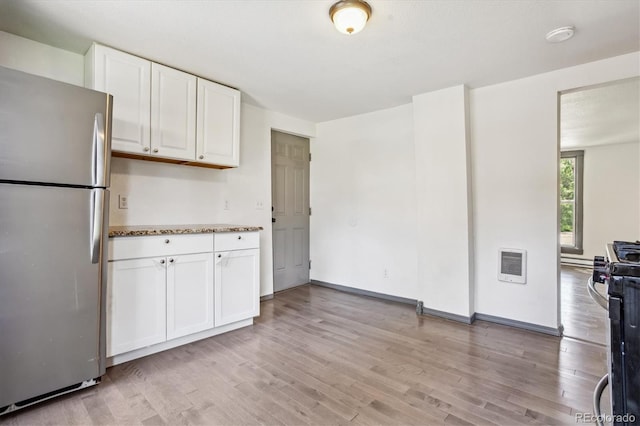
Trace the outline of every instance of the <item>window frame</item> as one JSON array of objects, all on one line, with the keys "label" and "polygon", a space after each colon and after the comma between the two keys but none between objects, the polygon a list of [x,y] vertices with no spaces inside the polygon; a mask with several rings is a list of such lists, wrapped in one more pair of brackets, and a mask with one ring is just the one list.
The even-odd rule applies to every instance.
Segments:
[{"label": "window frame", "polygon": [[[583,244],[583,187],[584,165],[584,150],[574,150],[570,151],[561,151],[561,160],[567,158],[575,158],[574,179],[575,177],[574,186],[574,246],[561,245],[561,253],[582,255],[584,253]],[[562,202],[558,193],[559,204],[559,212]]]}]

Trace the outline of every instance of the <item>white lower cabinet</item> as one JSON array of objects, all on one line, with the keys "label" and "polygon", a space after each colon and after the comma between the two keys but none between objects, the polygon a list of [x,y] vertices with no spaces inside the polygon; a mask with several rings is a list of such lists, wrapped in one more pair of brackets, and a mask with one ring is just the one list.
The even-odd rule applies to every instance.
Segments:
[{"label": "white lower cabinet", "polygon": [[214,324],[213,289],[214,285],[213,268],[213,252],[144,259],[122,260],[110,262],[107,303],[107,356],[113,356],[201,331],[213,328]]},{"label": "white lower cabinet", "polygon": [[257,232],[230,233],[186,235],[122,237],[110,239],[106,308],[107,350],[107,365],[113,365],[251,324],[254,316],[259,315],[259,236]]},{"label": "white lower cabinet", "polygon": [[259,248],[251,249],[216,252],[215,257],[215,326],[220,326],[259,315]]},{"label": "white lower cabinet", "polygon": [[107,353],[108,357],[165,341],[166,337],[166,279],[164,258],[150,258],[146,259],[122,260],[109,263],[107,294]]},{"label": "white lower cabinet", "polygon": [[167,340],[187,335],[208,329],[213,328],[214,324],[213,281],[213,257],[211,253],[203,253],[171,257],[168,261],[167,272]]}]

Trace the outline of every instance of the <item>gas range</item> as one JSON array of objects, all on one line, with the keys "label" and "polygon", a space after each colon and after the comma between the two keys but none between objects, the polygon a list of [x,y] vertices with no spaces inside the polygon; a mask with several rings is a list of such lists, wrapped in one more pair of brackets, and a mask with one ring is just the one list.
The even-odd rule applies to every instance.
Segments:
[{"label": "gas range", "polygon": [[608,310],[609,325],[608,330],[608,352],[607,357],[608,373],[599,384],[594,395],[594,407],[597,415],[600,409],[596,405],[607,381],[610,388],[613,425],[630,425],[640,418],[640,242],[615,241],[606,246],[607,257],[595,257],[592,281],[607,284],[607,298],[593,294],[593,284],[589,284],[590,293],[596,301]]}]

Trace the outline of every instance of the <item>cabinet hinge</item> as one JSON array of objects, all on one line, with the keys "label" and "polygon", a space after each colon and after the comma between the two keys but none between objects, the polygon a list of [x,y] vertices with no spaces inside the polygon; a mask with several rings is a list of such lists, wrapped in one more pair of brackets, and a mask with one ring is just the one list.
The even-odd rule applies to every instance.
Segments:
[{"label": "cabinet hinge", "polygon": [[313,208],[309,207],[309,216],[313,215],[312,214],[312,209]]},{"label": "cabinet hinge", "polygon": [[311,270],[311,260],[309,260],[309,270]]},{"label": "cabinet hinge", "polygon": [[313,154],[309,153],[309,162],[313,161],[312,160],[312,155]]}]

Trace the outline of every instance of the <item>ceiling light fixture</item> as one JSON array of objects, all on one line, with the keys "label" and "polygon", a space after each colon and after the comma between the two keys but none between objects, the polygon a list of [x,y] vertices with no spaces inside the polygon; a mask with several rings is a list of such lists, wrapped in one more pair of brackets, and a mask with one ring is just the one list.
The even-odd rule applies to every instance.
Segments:
[{"label": "ceiling light fixture", "polygon": [[366,23],[371,16],[372,10],[369,4],[362,0],[341,0],[331,6],[329,13],[332,21],[339,32],[349,35],[355,34],[359,32],[365,27]]},{"label": "ceiling light fixture", "polygon": [[551,31],[546,34],[546,41],[553,43],[557,43],[565,41],[569,39],[573,36],[575,32],[575,28],[572,26],[565,26],[567,27],[562,27],[555,29]]}]

